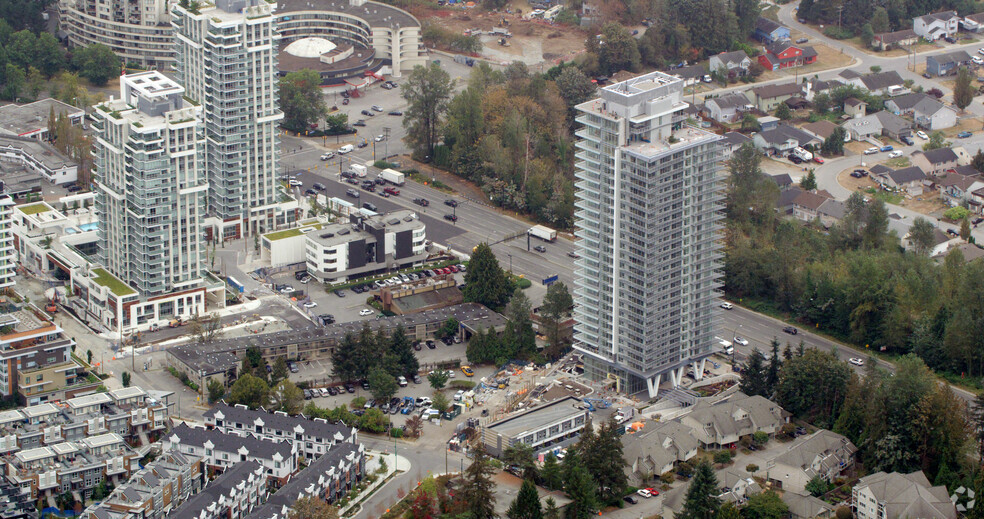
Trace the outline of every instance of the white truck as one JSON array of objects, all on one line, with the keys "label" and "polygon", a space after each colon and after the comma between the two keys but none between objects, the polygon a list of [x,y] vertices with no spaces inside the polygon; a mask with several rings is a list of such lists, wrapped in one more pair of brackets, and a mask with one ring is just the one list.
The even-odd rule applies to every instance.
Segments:
[{"label": "white truck", "polygon": [[367,169],[365,165],[357,164],[353,164],[349,166],[353,172],[360,178],[363,178],[367,176]]},{"label": "white truck", "polygon": [[556,239],[557,235],[557,231],[547,227],[541,225],[537,225],[528,229],[528,234],[546,241],[552,242]]},{"label": "white truck", "polygon": [[401,186],[405,184],[405,175],[398,171],[391,169],[387,168],[380,172],[379,177],[388,182],[397,186]]},{"label": "white truck", "polygon": [[813,154],[804,149],[800,147],[795,147],[789,154],[799,158],[804,161],[809,161],[813,159]]}]

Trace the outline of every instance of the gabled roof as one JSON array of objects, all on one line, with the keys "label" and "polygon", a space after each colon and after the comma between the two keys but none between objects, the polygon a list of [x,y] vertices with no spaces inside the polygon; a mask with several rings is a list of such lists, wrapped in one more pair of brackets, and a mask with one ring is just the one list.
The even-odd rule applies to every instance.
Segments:
[{"label": "gabled roof", "polygon": [[794,199],[793,204],[814,211],[818,210],[824,202],[828,200],[827,198],[819,194],[807,191],[803,191]]},{"label": "gabled roof", "polygon": [[861,74],[851,69],[845,69],[839,73],[839,76],[848,80],[856,78],[861,77]]},{"label": "gabled roof", "polygon": [[293,447],[291,442],[276,442],[264,440],[249,436],[244,437],[231,434],[227,434],[220,431],[188,426],[183,423],[176,427],[166,436],[166,440],[183,445],[190,445],[198,447],[204,447],[206,443],[210,443],[215,451],[233,453],[240,452],[244,449],[251,456],[261,459],[273,459],[275,455],[279,454],[283,460],[290,459]]},{"label": "gabled roof", "polygon": [[978,13],[968,15],[963,18],[974,22],[980,24],[984,24],[984,12]]},{"label": "gabled roof", "polygon": [[975,168],[971,165],[958,165],[948,170],[964,176],[971,177],[978,179],[982,179],[982,173]]},{"label": "gabled roof", "polygon": [[755,26],[755,30],[763,32],[769,34],[773,33],[777,29],[784,27],[784,26],[773,20],[760,16],[756,21]]},{"label": "gabled roof", "polygon": [[948,107],[934,97],[927,95],[917,103],[913,109],[914,113],[927,117],[931,117],[940,111],[945,109],[949,110],[953,110],[952,108]]},{"label": "gabled roof", "polygon": [[797,186],[793,186],[788,189],[781,191],[775,206],[780,210],[791,207],[796,198],[804,191]]},{"label": "gabled roof", "polygon": [[846,128],[850,128],[858,130],[869,130],[864,132],[865,134],[878,133],[882,130],[886,130],[890,133],[898,133],[903,130],[911,128],[911,124],[904,119],[890,112],[884,110],[874,114],[870,114],[862,117],[851,119],[842,125]]},{"label": "gabled roof", "polygon": [[692,79],[701,77],[707,74],[707,70],[703,64],[696,64],[676,69],[678,70],[673,71],[673,75],[677,75],[683,79]]},{"label": "gabled roof", "polygon": [[732,63],[739,66],[741,62],[749,58],[745,51],[741,50],[737,50],[739,51],[723,52],[710,57],[713,59],[718,59],[725,65]]},{"label": "gabled roof", "polygon": [[853,106],[851,107],[858,106],[864,104],[864,102],[854,97],[850,97],[844,101],[844,105],[847,106]]},{"label": "gabled roof", "polygon": [[888,99],[886,103],[892,102],[899,110],[904,111],[912,110],[917,104],[925,98],[930,97],[933,97],[921,92],[919,93],[910,93]]},{"label": "gabled roof", "polygon": [[896,43],[900,41],[913,39],[918,37],[913,29],[905,29],[899,31],[875,34],[874,38],[879,41],[887,45]]},{"label": "gabled roof", "polygon": [[775,145],[782,144],[789,140],[797,141],[797,145],[801,146],[815,139],[816,138],[804,131],[786,124],[779,124],[773,129],[760,132],[759,135],[765,142],[771,145]]},{"label": "gabled roof", "polygon": [[872,91],[881,90],[893,86],[901,85],[905,82],[898,73],[897,71],[892,70],[883,72],[864,75],[860,79],[861,81],[867,89]]},{"label": "gabled roof", "polygon": [[686,453],[695,452],[699,445],[692,433],[692,429],[676,421],[649,423],[635,434],[622,436],[624,455],[630,466],[637,461],[648,464],[650,470],[660,470],[667,465],[677,461],[686,461]]},{"label": "gabled roof", "polygon": [[959,18],[956,11],[950,11],[942,11],[940,12],[927,14],[916,18],[918,20],[922,20],[924,23],[929,24],[936,20],[945,22],[953,18]]},{"label": "gabled roof", "polygon": [[843,202],[833,199],[827,199],[818,209],[818,211],[823,214],[838,220],[843,219],[847,211],[846,206]]},{"label": "gabled roof", "polygon": [[898,185],[906,184],[907,183],[924,179],[926,176],[922,169],[916,166],[912,166],[900,169],[889,172],[887,175],[890,178]]},{"label": "gabled roof", "polygon": [[835,508],[830,504],[811,495],[805,495],[786,490],[782,493],[781,500],[787,504],[791,517],[795,519],[805,518],[826,517],[832,514]]},{"label": "gabled roof", "polygon": [[769,176],[780,188],[788,186],[793,183],[792,179],[789,174],[785,173],[781,173],[783,174],[769,175]]},{"label": "gabled roof", "polygon": [[740,92],[733,92],[718,97],[705,100],[705,106],[711,103],[713,103],[721,109],[740,108],[752,104],[744,93]]},{"label": "gabled roof", "polygon": [[812,92],[821,92],[836,88],[844,85],[844,83],[836,79],[826,80],[815,79],[810,81]]},{"label": "gabled roof", "polygon": [[753,88],[752,91],[758,99],[768,99],[782,96],[801,95],[802,93],[802,85],[798,83],[792,82],[793,83],[774,84]]},{"label": "gabled roof", "polygon": [[821,429],[800,443],[796,444],[774,458],[774,462],[801,468],[812,476],[818,473],[814,467],[819,466],[822,473],[850,463],[857,449],[846,437],[828,430]]},{"label": "gabled roof", "polygon": [[737,132],[728,132],[723,135],[723,139],[721,142],[726,145],[739,147],[744,144],[753,141],[749,137]]},{"label": "gabled roof", "polygon": [[884,508],[886,517],[917,517],[923,519],[956,519],[956,510],[945,487],[941,486],[932,487],[922,471],[909,474],[879,472],[860,479],[855,487],[866,488]]},{"label": "gabled roof", "polygon": [[911,128],[911,123],[908,121],[890,112],[884,110],[873,114],[879,120],[882,125],[882,127],[892,133],[896,133],[905,129]]},{"label": "gabled roof", "polygon": [[936,186],[943,188],[952,186],[962,191],[967,191],[974,182],[978,182],[980,179],[973,177],[964,175],[953,171],[955,172],[949,172],[936,181]]},{"label": "gabled roof", "polygon": [[[694,430],[696,434],[704,433],[713,441],[725,436],[750,434],[755,431],[770,425],[777,425],[783,421],[785,411],[775,403],[758,395],[748,396],[740,392],[734,394],[730,399],[710,404],[705,404],[698,402],[690,413],[682,418],[700,425],[700,430]],[[736,416],[745,416],[737,420]]]},{"label": "gabled roof", "polygon": [[961,50],[957,50],[932,56],[928,56],[927,59],[932,58],[939,64],[958,63],[963,63],[971,60],[971,56],[965,51]]},{"label": "gabled roof", "polygon": [[325,439],[324,443],[331,443],[331,439],[339,441],[352,435],[355,429],[343,424],[334,424],[321,419],[309,419],[302,415],[290,416],[284,413],[271,413],[264,410],[253,410],[241,405],[233,406],[220,402],[204,413],[203,417],[208,421],[223,420],[226,425],[232,422],[253,425],[258,421],[262,421],[265,431],[273,430],[288,431],[292,434],[301,430],[306,435],[316,438]]},{"label": "gabled roof", "polygon": [[889,172],[893,171],[892,168],[882,164],[877,164],[869,169],[869,173],[872,175],[886,174]]},{"label": "gabled roof", "polygon": [[931,165],[941,165],[950,162],[954,162],[958,160],[957,154],[949,147],[945,147],[923,152],[919,151],[914,152],[913,155],[922,154]]},{"label": "gabled roof", "polygon": [[836,124],[828,120],[820,120],[815,122],[804,124],[801,128],[823,139],[828,138],[837,127]]}]

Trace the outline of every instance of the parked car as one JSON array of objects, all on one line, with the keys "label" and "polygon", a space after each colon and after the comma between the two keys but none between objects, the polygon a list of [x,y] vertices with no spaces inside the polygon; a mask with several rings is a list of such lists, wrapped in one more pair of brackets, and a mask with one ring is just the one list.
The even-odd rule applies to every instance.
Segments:
[{"label": "parked car", "polygon": [[429,205],[429,201],[427,199],[423,198],[413,198],[412,202],[418,205],[425,207]]},{"label": "parked car", "polygon": [[444,205],[446,205],[452,207],[457,207],[459,203],[455,200],[451,199],[448,199],[444,201]]},{"label": "parked car", "polygon": [[924,140],[928,140],[928,135],[923,131],[920,130],[916,132],[916,135],[920,138]]},{"label": "parked car", "polygon": [[879,152],[879,148],[875,147],[870,147],[863,152],[864,155],[868,155],[875,154]]},{"label": "parked car", "polygon": [[318,306],[318,303],[314,301],[309,301],[305,303],[304,302],[303,307],[309,309],[314,308]]},{"label": "parked car", "polygon": [[902,156],[903,152],[900,150],[896,150],[889,153],[888,158],[897,158]]},{"label": "parked car", "polygon": [[471,377],[475,374],[473,370],[473,369],[466,365],[467,366],[461,366],[461,370],[467,377]]},{"label": "parked car", "polygon": [[807,43],[809,41],[808,38],[800,38],[796,40],[796,43],[799,44]]},{"label": "parked car", "polygon": [[626,496],[622,499],[628,503],[633,505],[638,503],[638,500],[633,497],[634,496],[628,495],[630,496]]},{"label": "parked car", "polygon": [[644,489],[637,489],[637,494],[643,497],[648,499],[648,498],[652,497],[652,495],[648,490]]},{"label": "parked car", "polygon": [[371,108],[374,111],[378,112],[382,112],[383,110],[380,106],[376,105],[372,105]]},{"label": "parked car", "polygon": [[815,163],[822,164],[824,163],[824,159],[822,157],[815,155],[814,156],[813,160]]},{"label": "parked car", "polygon": [[964,131],[959,133],[957,135],[958,138],[968,138],[972,136],[972,132],[967,131]]},{"label": "parked car", "polygon": [[579,259],[580,257],[577,253],[573,251],[570,251],[566,254],[570,257],[574,259]]},{"label": "parked car", "polygon": [[864,364],[864,360],[860,358],[850,358],[848,363],[858,366],[863,366]]},{"label": "parked car", "polygon": [[910,136],[906,135],[900,137],[900,140],[907,145],[912,145],[914,144],[914,140]]},{"label": "parked car", "polygon": [[367,125],[366,124],[365,120],[361,119],[352,124],[354,125],[353,126],[361,127],[365,127]]},{"label": "parked car", "polygon": [[886,146],[882,146],[879,151],[884,152],[888,152],[893,151],[894,147],[891,145],[884,145]]},{"label": "parked car", "polygon": [[403,114],[403,112],[398,110],[394,110],[389,112],[389,115],[394,116],[402,116]]},{"label": "parked car", "polygon": [[799,157],[794,155],[790,155],[787,157],[789,161],[795,164],[800,164],[804,161]]},{"label": "parked car", "polygon": [[360,316],[369,316],[373,314],[374,313],[373,310],[367,309],[361,309],[359,313]]}]

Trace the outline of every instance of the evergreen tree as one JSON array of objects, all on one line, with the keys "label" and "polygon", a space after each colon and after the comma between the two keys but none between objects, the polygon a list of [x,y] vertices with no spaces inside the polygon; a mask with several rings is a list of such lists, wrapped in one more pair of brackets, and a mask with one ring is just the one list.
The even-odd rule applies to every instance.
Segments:
[{"label": "evergreen tree", "polygon": [[801,339],[798,345],[797,350],[797,356],[802,358],[805,354],[805,343],[803,339]]},{"label": "evergreen tree", "polygon": [[560,519],[560,512],[556,505],[556,501],[551,497],[547,497],[546,502],[546,507],[543,512],[543,519]]},{"label": "evergreen tree", "polygon": [[962,112],[973,101],[975,94],[972,84],[973,78],[969,70],[965,67],[961,67],[958,72],[953,92],[953,102]]},{"label": "evergreen tree", "polygon": [[525,479],[516,498],[511,504],[505,515],[510,519],[543,519],[543,515],[538,493],[535,485],[530,479]]},{"label": "evergreen tree", "polygon": [[811,168],[806,176],[803,177],[800,182],[800,187],[804,190],[808,191],[812,191],[817,189],[817,183],[815,174],[813,169]]},{"label": "evergreen tree", "polygon": [[333,376],[343,381],[351,381],[355,379],[354,368],[354,361],[353,357],[358,348],[356,340],[352,333],[346,333],[341,342],[332,353],[332,372]]},{"label": "evergreen tree", "polygon": [[419,369],[419,362],[413,350],[411,342],[407,336],[405,330],[402,325],[398,325],[389,338],[389,346],[390,352],[397,360],[402,370],[400,374],[409,375],[416,373]]},{"label": "evergreen tree", "polygon": [[596,486],[591,476],[581,460],[579,449],[569,449],[563,463],[564,473],[564,487],[567,497],[572,500],[565,509],[564,514],[565,519],[588,519],[597,508],[598,504],[595,492]]},{"label": "evergreen tree", "polygon": [[793,358],[793,354],[790,343],[788,341],[783,351],[783,356],[784,360],[790,360]]},{"label": "evergreen tree", "polygon": [[503,351],[502,354],[510,358],[529,359],[536,351],[536,335],[533,329],[531,316],[532,312],[531,304],[529,300],[521,289],[516,289],[506,309],[506,316],[508,320],[501,345],[509,346],[509,351]]},{"label": "evergreen tree", "polygon": [[[561,490],[563,486],[563,476],[560,465],[556,457],[553,453],[549,453],[545,457],[540,473],[543,486],[551,490]],[[984,444],[984,439],[981,443]]]},{"label": "evergreen tree", "polygon": [[971,425],[976,437],[980,463],[984,464],[984,392],[979,392],[970,407]]},{"label": "evergreen tree", "polygon": [[784,102],[779,104],[775,111],[775,116],[781,120],[788,120],[792,117],[792,113],[788,105]]},{"label": "evergreen tree", "polygon": [[477,302],[497,311],[501,310],[510,298],[510,285],[494,254],[489,246],[481,242],[475,249],[468,264],[468,268],[465,275],[465,287],[463,292],[465,302]]},{"label": "evergreen tree", "polygon": [[484,449],[481,443],[474,453],[473,461],[465,471],[464,478],[466,482],[461,491],[462,500],[472,519],[493,519],[495,515],[494,505],[495,497],[493,490],[494,486],[492,476],[496,471]]},{"label": "evergreen tree", "polygon": [[756,395],[767,396],[768,391],[768,374],[765,369],[764,355],[757,349],[753,349],[742,369],[740,388],[742,392],[750,396]]},{"label": "evergreen tree", "polygon": [[779,381],[780,370],[782,363],[779,348],[780,343],[776,337],[774,337],[771,343],[771,357],[770,357],[766,383],[768,389],[766,396],[772,396]]},{"label": "evergreen tree", "polygon": [[582,451],[585,466],[594,479],[598,489],[596,494],[602,503],[617,504],[619,499],[624,495],[628,484],[624,469],[625,463],[621,441],[617,432],[617,425],[612,417],[601,426],[589,449]]},{"label": "evergreen tree", "polygon": [[287,361],[285,356],[279,356],[274,362],[270,376],[270,382],[274,385],[280,381],[288,378],[290,373]]},{"label": "evergreen tree", "polygon": [[704,459],[697,465],[695,474],[687,491],[684,503],[681,512],[677,517],[681,519],[714,519],[721,505],[720,500],[716,497],[718,493],[718,482],[708,461]]},{"label": "evergreen tree", "polygon": [[535,461],[536,461],[535,455],[533,449],[526,443],[519,442],[504,450],[501,458],[504,464],[518,467],[522,473],[522,477],[526,480],[536,481],[539,477]]}]

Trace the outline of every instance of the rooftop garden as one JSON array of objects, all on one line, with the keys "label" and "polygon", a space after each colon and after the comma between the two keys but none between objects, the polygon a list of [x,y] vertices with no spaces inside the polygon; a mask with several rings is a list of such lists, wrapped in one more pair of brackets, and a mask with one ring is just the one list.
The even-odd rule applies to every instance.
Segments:
[{"label": "rooftop garden", "polygon": [[319,223],[317,224],[307,225],[296,228],[279,231],[264,235],[264,237],[272,242],[288,238],[302,235],[301,230],[307,228],[313,228],[314,230],[318,230],[322,229],[323,225]]},{"label": "rooftop garden", "polygon": [[29,205],[22,206],[18,206],[17,209],[21,212],[26,215],[31,215],[43,213],[51,210],[51,208],[44,203],[38,203]]},{"label": "rooftop garden", "polygon": [[100,268],[91,270],[94,276],[93,281],[98,285],[107,287],[115,295],[120,296],[124,296],[136,293],[135,291],[117,278],[104,269]]}]

